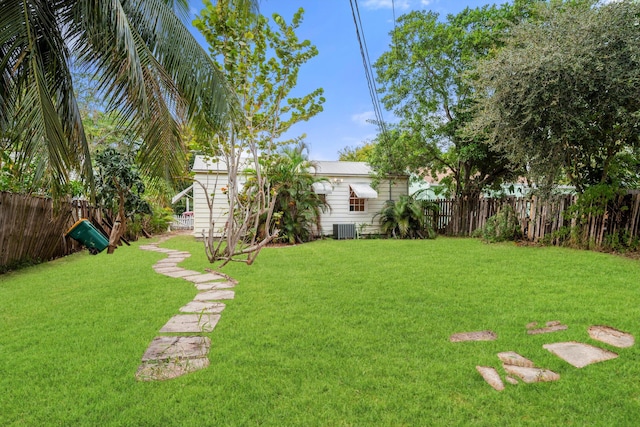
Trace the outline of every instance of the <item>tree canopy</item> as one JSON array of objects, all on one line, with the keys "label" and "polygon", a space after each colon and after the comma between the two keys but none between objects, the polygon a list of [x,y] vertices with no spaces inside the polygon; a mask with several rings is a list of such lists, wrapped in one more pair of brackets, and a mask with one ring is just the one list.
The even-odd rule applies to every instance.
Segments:
[{"label": "tree canopy", "polygon": [[[483,139],[465,134],[461,131],[472,116],[468,109],[476,100],[476,94],[466,78],[479,58],[491,55],[502,45],[502,37],[511,24],[530,17],[537,0],[516,0],[513,4],[467,9],[456,15],[448,15],[444,21],[434,12],[414,11],[400,17],[397,26],[390,34],[392,38],[391,48],[377,60],[375,65],[385,107],[392,110],[401,120],[395,135],[378,137],[379,163],[372,164],[379,170],[396,169],[401,161],[410,170],[417,173],[426,169],[433,172],[446,171],[451,174],[454,195],[475,195],[484,188],[514,175],[515,171],[510,162],[499,153],[492,151]],[[393,165],[385,164],[388,153],[398,153],[392,159]]]},{"label": "tree canopy", "polygon": [[470,128],[474,134],[486,137],[492,148],[507,153],[510,160],[526,167],[537,182],[548,187],[560,179],[565,179],[581,191],[594,184],[632,185],[637,182],[640,163],[640,42],[640,3],[624,0],[596,6],[588,2],[554,3],[539,9],[541,20],[534,22],[524,22],[512,28],[505,45],[496,55],[481,62],[477,71],[476,89],[487,96],[480,100]]},{"label": "tree canopy", "polygon": [[[238,95],[238,110],[230,122],[215,133],[197,126],[198,147],[207,155],[218,158],[227,166],[228,180],[226,194],[229,204],[227,220],[220,238],[215,241],[211,223],[209,236],[204,236],[205,249],[211,262],[222,261],[222,265],[233,260],[251,264],[261,249],[278,234],[277,223],[272,220],[277,200],[278,188],[270,183],[267,170],[262,168],[260,157],[268,157],[279,147],[286,143],[280,137],[295,123],[307,120],[322,111],[323,89],[319,88],[303,96],[292,96],[291,92],[296,86],[300,67],[317,54],[317,48],[308,40],[300,40],[296,33],[303,20],[304,9],[300,8],[288,23],[280,14],[272,14],[272,21],[262,15],[250,20],[225,0],[221,0],[215,5],[208,1],[195,24],[210,45],[210,52],[218,69],[227,79]],[[246,167],[248,156],[254,169],[253,186],[242,189],[239,179]],[[261,224],[267,225],[260,231]]]},{"label": "tree canopy", "polygon": [[[145,171],[166,177],[180,175],[185,154],[179,130],[183,121],[209,111],[207,117],[224,118],[234,97],[212,61],[189,32],[180,17],[186,17],[189,5],[187,0],[104,1],[44,0],[0,0],[0,142],[3,150],[22,153],[19,158],[31,161],[38,159],[45,167],[38,170],[51,174],[53,184],[59,192],[69,180],[70,171],[81,170],[83,178],[92,180],[90,154],[74,90],[74,82],[70,68],[73,61],[98,76],[100,92],[108,98],[110,109],[118,109],[123,125],[133,131],[142,142],[138,160]],[[256,6],[256,0],[234,0],[235,5],[244,11]]]}]

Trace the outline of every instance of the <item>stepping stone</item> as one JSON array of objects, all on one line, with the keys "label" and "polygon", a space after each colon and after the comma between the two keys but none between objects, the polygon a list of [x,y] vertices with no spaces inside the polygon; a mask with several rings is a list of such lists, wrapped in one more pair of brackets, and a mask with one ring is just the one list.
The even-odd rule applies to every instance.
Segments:
[{"label": "stepping stone", "polygon": [[501,391],[505,389],[504,384],[495,368],[491,367],[480,366],[476,366],[477,370],[486,382],[497,391]]},{"label": "stepping stone", "polygon": [[633,346],[635,341],[633,335],[607,326],[597,325],[595,326],[591,326],[588,330],[589,335],[592,339],[600,341],[618,348],[627,348]]},{"label": "stepping stone", "polygon": [[226,289],[233,288],[236,286],[234,283],[228,282],[213,282],[209,283],[196,283],[196,285],[195,285],[197,289],[202,291],[220,289]]},{"label": "stepping stone", "polygon": [[198,272],[196,272],[191,270],[180,269],[182,270],[174,272],[166,273],[162,273],[166,276],[176,278],[183,278],[186,276],[193,276],[193,274]]},{"label": "stepping stone", "polygon": [[184,271],[184,269],[176,266],[164,266],[158,267],[154,266],[153,269],[158,273],[162,274],[167,273],[171,273],[180,271]]},{"label": "stepping stone", "polygon": [[235,294],[234,291],[222,290],[214,290],[200,293],[195,296],[194,301],[210,301],[221,300],[234,299]]},{"label": "stepping stone", "polygon": [[165,260],[159,261],[153,265],[155,266],[153,267],[176,267],[178,263],[177,262],[169,261],[165,259]]},{"label": "stepping stone", "polygon": [[163,261],[169,261],[178,263],[183,261],[188,257],[180,256],[174,256],[172,255],[170,256]]},{"label": "stepping stone", "polygon": [[202,358],[171,361],[155,361],[143,362],[139,367],[136,373],[136,379],[139,381],[159,381],[171,379],[193,372],[203,369],[209,366],[210,362],[206,356]]},{"label": "stepping stone", "polygon": [[516,379],[511,376],[507,375],[505,378],[507,382],[508,382],[513,385],[517,385],[518,383],[517,379]]},{"label": "stepping stone", "polygon": [[210,282],[211,281],[219,280],[223,279],[223,277],[219,275],[213,273],[199,274],[198,272],[198,274],[190,276],[184,276],[183,278],[186,280],[196,283]]},{"label": "stepping stone", "polygon": [[153,250],[161,253],[171,253],[175,251],[171,249],[161,248],[157,248]]},{"label": "stepping stone", "polygon": [[582,343],[574,342],[562,342],[560,343],[546,344],[542,347],[559,357],[575,367],[580,368],[587,366],[591,364],[619,357],[617,354],[597,347]]},{"label": "stepping stone", "polygon": [[220,318],[220,315],[216,314],[184,314],[182,315],[174,315],[160,330],[160,332],[194,333],[207,332],[212,332]]},{"label": "stepping stone", "polygon": [[509,374],[516,376],[526,383],[546,382],[559,380],[560,378],[559,374],[549,370],[533,367],[526,367],[504,364],[503,365],[504,370]]},{"label": "stepping stone", "polygon": [[193,301],[178,309],[182,312],[187,313],[207,313],[218,314],[222,312],[225,308],[225,304],[217,302]]},{"label": "stepping stone", "polygon": [[175,337],[162,336],[154,338],[142,357],[142,361],[145,362],[154,360],[157,361],[161,360],[190,359],[205,357],[208,353],[211,343],[210,338],[197,336],[187,337]]},{"label": "stepping stone", "polygon": [[[552,326],[548,326],[541,328],[535,329],[531,329],[527,330],[527,334],[533,335],[537,334],[541,334],[554,332],[568,329],[567,325],[559,324],[555,324],[555,322]],[[553,322],[547,322],[549,323],[547,324],[551,323]]]},{"label": "stepping stone", "polygon": [[498,358],[506,365],[525,367],[535,367],[535,364],[530,360],[525,358],[517,353],[511,351],[507,352],[498,353]]},{"label": "stepping stone", "polygon": [[493,331],[487,330],[485,331],[468,332],[458,333],[454,334],[450,336],[450,342],[480,341],[493,341],[497,339],[497,335]]}]

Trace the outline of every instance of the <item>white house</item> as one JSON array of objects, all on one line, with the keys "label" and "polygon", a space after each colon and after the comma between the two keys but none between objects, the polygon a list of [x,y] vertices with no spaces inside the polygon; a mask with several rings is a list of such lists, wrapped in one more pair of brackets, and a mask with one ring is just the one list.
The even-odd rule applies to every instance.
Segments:
[{"label": "white house", "polygon": [[334,225],[354,224],[357,231],[366,234],[379,232],[379,220],[373,217],[383,209],[386,200],[397,200],[399,196],[408,194],[408,176],[399,177],[391,182],[387,181],[380,182],[377,189],[372,188],[372,170],[365,162],[316,161],[316,176],[327,178],[330,181],[321,187],[316,185],[315,191],[320,194],[324,194],[331,210],[321,215],[321,234],[326,235],[335,235]]},{"label": "white house", "polygon": [[[387,200],[397,200],[399,196],[408,194],[408,177],[399,177],[390,182],[382,181],[376,190],[372,186],[371,168],[364,162],[319,161],[314,163],[316,176],[327,178],[328,182],[314,184],[314,192],[324,195],[331,209],[321,215],[320,234],[329,235],[340,232],[340,237],[352,237],[356,230],[365,234],[374,233],[379,230],[378,218],[373,218],[383,207]],[[205,194],[213,194],[213,212],[214,234],[218,236],[226,222],[229,207],[227,198],[223,191],[228,185],[227,169],[224,162],[208,161],[202,156],[196,156],[193,168],[196,182],[193,189],[194,235],[200,237],[203,231],[208,231],[210,224],[208,207]],[[246,182],[246,177],[238,177],[240,187]]]}]

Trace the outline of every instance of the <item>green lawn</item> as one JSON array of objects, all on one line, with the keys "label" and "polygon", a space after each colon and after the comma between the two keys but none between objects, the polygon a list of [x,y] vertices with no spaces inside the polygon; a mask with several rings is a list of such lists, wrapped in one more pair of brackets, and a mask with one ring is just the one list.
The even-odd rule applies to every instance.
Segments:
[{"label": "green lawn", "polygon": [[[542,349],[544,343],[574,340],[594,344],[585,332],[590,325],[605,324],[631,333],[640,339],[640,262],[599,253],[552,248],[518,247],[512,244],[486,245],[477,240],[440,238],[432,241],[359,240],[355,241],[322,241],[294,247],[264,249],[253,266],[230,265],[223,271],[239,280],[235,300],[230,301],[211,337],[210,368],[166,382],[137,383],[134,376],[144,351],[166,321],[197,293],[191,283],[158,275],[150,267],[164,255],[138,250],[139,242],[108,255],[91,256],[85,253],[0,276],[0,425],[107,425],[140,426],[267,425],[271,426],[574,425],[640,425],[640,344],[624,350],[597,344],[621,354],[618,359],[577,369]],[[560,382],[511,385],[496,393],[476,372],[475,365],[500,366],[495,353],[512,350],[561,375]],[[175,237],[161,246],[193,253],[181,266],[200,271],[209,267],[200,244],[187,237]],[[492,328],[499,336],[496,342],[449,343],[451,333]],[[559,320],[570,327],[565,331],[531,337],[524,332],[527,322]]]}]

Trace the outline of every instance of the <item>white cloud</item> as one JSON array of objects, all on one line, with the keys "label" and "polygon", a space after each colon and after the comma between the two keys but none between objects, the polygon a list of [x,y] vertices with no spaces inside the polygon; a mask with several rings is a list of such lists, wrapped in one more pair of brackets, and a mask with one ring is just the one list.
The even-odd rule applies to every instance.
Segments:
[{"label": "white cloud", "polygon": [[375,120],[375,113],[372,111],[369,111],[361,113],[352,115],[351,120],[361,126],[365,126],[371,124],[367,121],[370,120]]}]

